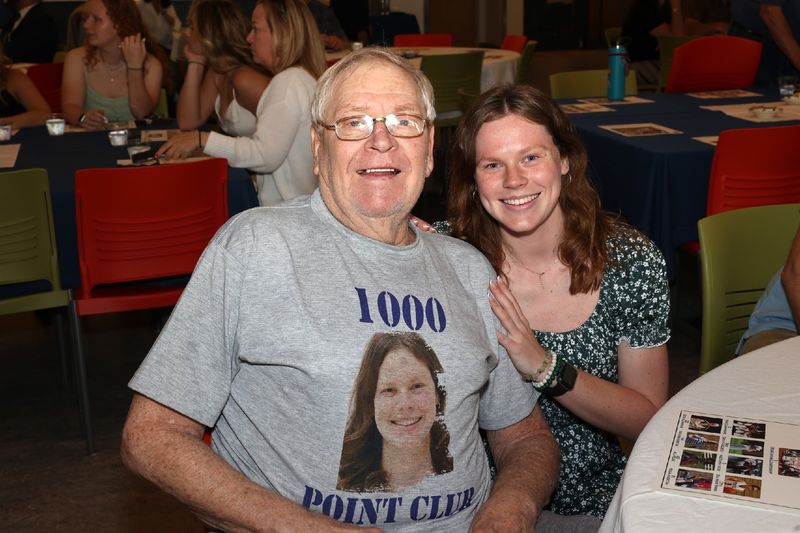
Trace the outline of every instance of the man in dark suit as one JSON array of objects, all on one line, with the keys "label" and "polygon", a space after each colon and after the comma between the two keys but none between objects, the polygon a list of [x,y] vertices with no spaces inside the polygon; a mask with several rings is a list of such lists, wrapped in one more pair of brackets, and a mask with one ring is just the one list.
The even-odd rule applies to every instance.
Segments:
[{"label": "man in dark suit", "polygon": [[9,0],[8,7],[10,12],[7,23],[3,29],[2,36],[6,55],[16,63],[51,63],[58,44],[58,28],[55,21],[45,11],[39,0]]}]

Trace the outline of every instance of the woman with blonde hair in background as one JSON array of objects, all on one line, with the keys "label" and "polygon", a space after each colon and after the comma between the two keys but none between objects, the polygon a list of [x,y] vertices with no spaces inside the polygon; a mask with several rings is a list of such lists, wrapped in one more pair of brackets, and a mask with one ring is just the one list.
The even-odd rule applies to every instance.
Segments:
[{"label": "woman with blonde hair in background", "polygon": [[41,125],[45,123],[51,112],[49,105],[28,76],[20,70],[11,68],[11,61],[5,54],[0,43],[0,124],[11,126],[12,131],[25,127]]},{"label": "woman with blonde hair in background", "polygon": [[260,205],[273,205],[300,195],[311,193],[317,187],[317,178],[314,174],[310,139],[311,117],[310,109],[317,79],[326,68],[323,47],[315,22],[303,0],[261,0],[253,11],[248,39],[255,63],[264,67],[274,76],[258,102],[256,110],[256,130],[252,135],[233,137],[214,132],[198,132],[194,140],[184,137],[170,139],[158,152],[158,156],[185,157],[201,151],[209,156],[226,158],[232,166],[246,168],[255,173]]},{"label": "woman with blonde hair in background", "polygon": [[69,123],[91,129],[104,128],[108,122],[119,122],[145,118],[153,112],[159,101],[164,68],[163,51],[149,37],[136,6],[132,0],[87,0],[84,9],[85,45],[70,51],[65,58],[62,86],[62,107],[65,118]]}]

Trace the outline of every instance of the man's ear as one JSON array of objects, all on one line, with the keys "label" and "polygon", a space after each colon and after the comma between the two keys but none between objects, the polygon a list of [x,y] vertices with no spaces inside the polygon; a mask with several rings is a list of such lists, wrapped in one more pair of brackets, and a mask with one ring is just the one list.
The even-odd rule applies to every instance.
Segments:
[{"label": "man's ear", "polygon": [[322,139],[321,138],[319,132],[316,127],[312,125],[310,130],[311,140],[311,144],[313,160],[313,171],[315,175],[319,176],[320,172],[320,162],[319,151],[321,148]]},{"label": "man's ear", "polygon": [[432,124],[428,132],[429,137],[429,144],[426,163],[425,178],[429,177],[434,167],[434,155],[433,157],[435,134],[435,128]]}]

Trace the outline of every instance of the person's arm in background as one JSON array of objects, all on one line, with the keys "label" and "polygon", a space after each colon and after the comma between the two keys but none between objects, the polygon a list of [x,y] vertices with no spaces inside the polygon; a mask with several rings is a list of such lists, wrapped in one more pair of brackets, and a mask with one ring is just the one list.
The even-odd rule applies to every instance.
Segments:
[{"label": "person's arm in background", "polygon": [[9,92],[27,111],[13,116],[1,118],[0,123],[10,125],[13,131],[23,127],[35,126],[44,124],[49,117],[51,110],[47,102],[27,75],[15,69],[9,69],[6,87]]},{"label": "person's arm in background", "polygon": [[781,276],[781,280],[792,314],[797,331],[800,332],[800,227],[795,237],[786,263]]},{"label": "person's arm in background", "polygon": [[[308,510],[296,503],[252,482],[220,458],[202,440],[205,426],[142,395],[135,393],[124,428],[121,452],[123,462],[129,468],[186,504],[203,522],[221,530],[233,532],[288,531],[352,531],[360,528],[342,524],[323,515]],[[366,531],[380,531],[373,528]]]},{"label": "person's arm in background", "polygon": [[519,422],[501,430],[487,431],[487,437],[498,471],[489,498],[478,511],[470,529],[470,533],[500,532],[531,532],[540,513],[549,500],[559,476],[560,456],[559,448],[542,413],[538,403],[531,414]]},{"label": "person's arm in background", "polygon": [[[61,93],[62,103],[62,112],[66,121],[73,125],[82,126],[88,129],[97,129],[105,126],[106,122],[104,110],[100,109],[89,109],[84,112],[84,107],[86,91],[86,83],[83,60],[85,55],[85,47],[80,47],[70,51],[65,58],[62,79],[62,89]],[[84,121],[79,120],[84,116]]]},{"label": "person's arm in background", "polygon": [[762,2],[760,7],[759,14],[769,31],[776,44],[789,60],[796,70],[800,70],[800,44],[792,33],[790,26],[784,15],[781,5],[773,4],[767,4]]},{"label": "person's arm in background", "polygon": [[214,103],[218,93],[214,77],[221,76],[208,69],[208,60],[204,54],[202,48],[196,39],[191,38],[191,30],[187,28],[186,33],[187,39],[184,54],[188,62],[184,80],[179,95],[176,112],[178,127],[183,130],[189,130],[198,128],[204,124],[214,110]]},{"label": "person's arm in background", "polygon": [[147,52],[144,38],[139,34],[126,36],[121,43],[121,48],[127,71],[128,97],[128,102],[132,115],[137,119],[143,119],[154,111],[159,101],[163,75],[163,68],[161,62]]}]

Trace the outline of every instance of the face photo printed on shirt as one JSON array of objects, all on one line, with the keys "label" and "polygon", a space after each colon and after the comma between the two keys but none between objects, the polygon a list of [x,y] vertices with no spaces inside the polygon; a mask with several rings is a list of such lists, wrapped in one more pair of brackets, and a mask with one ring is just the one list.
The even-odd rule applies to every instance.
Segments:
[{"label": "face photo printed on shirt", "polygon": [[444,370],[436,354],[419,334],[413,332],[373,334],[365,349],[360,369],[354,384],[348,420],[344,436],[337,485],[338,490],[357,492],[395,492],[418,483],[427,477],[452,472],[453,460],[449,448],[450,437],[444,419],[446,404],[446,393],[438,377]]}]

